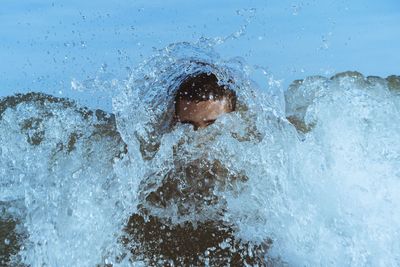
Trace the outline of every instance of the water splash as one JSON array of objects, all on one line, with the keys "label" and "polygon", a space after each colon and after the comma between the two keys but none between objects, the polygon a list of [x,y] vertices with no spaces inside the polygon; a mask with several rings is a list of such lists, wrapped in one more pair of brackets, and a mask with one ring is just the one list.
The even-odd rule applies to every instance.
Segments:
[{"label": "water splash", "polygon": [[121,227],[124,218],[121,214],[121,208],[131,199],[123,196],[131,182],[119,179],[113,169],[113,163],[118,165],[120,155],[125,150],[115,126],[114,118],[100,111],[92,112],[69,101],[41,94],[30,93],[26,95],[19,95],[6,98],[1,102],[0,140],[1,146],[1,184],[0,201],[6,203],[24,203],[13,207],[21,210],[20,216],[12,216],[14,221],[23,223],[26,239],[18,255],[23,263],[33,266],[51,265],[56,266],[75,266],[80,265],[91,266],[102,262],[115,252],[116,230]]},{"label": "water splash", "polygon": [[[395,85],[399,78],[394,75],[385,79],[377,77],[366,77],[356,72],[346,72],[334,76],[329,79],[322,77],[310,77],[294,83],[286,93],[288,116],[298,128],[304,140],[299,144],[293,157],[297,159],[295,180],[302,178],[303,186],[294,189],[292,202],[302,203],[297,209],[293,209],[293,219],[282,231],[280,252],[289,255],[285,258],[294,263],[301,262],[308,266],[317,265],[352,266],[394,266],[399,264],[399,245],[396,239],[400,217],[398,203],[399,172],[397,172],[400,154],[399,131],[399,98],[398,89]],[[297,249],[288,252],[289,247]]]},{"label": "water splash", "polygon": [[[353,71],[330,77],[310,77],[293,83],[285,93],[285,102],[275,81],[258,85],[253,82],[254,69],[238,58],[226,60],[213,51],[212,46],[199,44],[177,43],[159,51],[136,68],[126,84],[119,83],[119,94],[113,96],[114,116],[100,111],[93,112],[72,102],[40,94],[19,95],[0,101],[0,170],[1,177],[0,198],[2,210],[0,224],[10,218],[20,226],[16,233],[20,239],[18,257],[13,258],[28,265],[73,266],[91,266],[109,264],[116,266],[130,266],[129,254],[120,242],[123,227],[131,214],[136,212],[142,190],[147,181],[160,186],[164,174],[175,168],[175,159],[186,164],[200,159],[218,161],[234,175],[242,175],[246,178],[228,187],[217,188],[215,192],[225,210],[222,220],[235,225],[235,236],[258,243],[270,238],[273,244],[269,255],[295,266],[395,266],[399,264],[399,245],[397,238],[400,222],[398,189],[399,185],[400,78],[396,75],[387,78],[365,77]],[[172,125],[171,104],[178,85],[186,76],[200,72],[213,72],[222,84],[236,90],[239,102],[238,111],[224,115],[208,128],[194,132],[190,125]],[[164,210],[150,209],[156,216],[173,218],[173,223],[201,221],[216,216],[213,208],[205,208],[198,213],[179,214],[171,206]]]}]

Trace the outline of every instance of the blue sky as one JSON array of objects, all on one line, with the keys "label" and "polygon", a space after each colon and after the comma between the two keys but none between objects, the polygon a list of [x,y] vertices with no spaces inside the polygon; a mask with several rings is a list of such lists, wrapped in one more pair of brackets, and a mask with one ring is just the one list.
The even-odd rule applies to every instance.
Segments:
[{"label": "blue sky", "polygon": [[[326,75],[347,70],[357,70],[367,75],[381,75],[400,74],[400,2],[395,0],[371,1],[330,1],[270,1],[260,0],[186,1],[182,0],[94,1],[22,1],[2,0],[0,10],[0,97],[18,92],[39,91],[76,98],[84,102],[92,99],[90,95],[71,90],[71,79],[83,80],[93,78],[100,74],[107,74],[104,79],[125,79],[132,68],[154,52],[155,48],[162,48],[173,42],[188,41],[193,42],[202,37],[225,37],[236,31],[249,20],[245,34],[237,39],[228,41],[216,48],[222,56],[228,58],[238,56],[244,58],[248,64],[262,66],[282,82],[285,88],[292,80],[311,75]],[[90,105],[104,105],[101,100],[97,103],[90,100]]]}]

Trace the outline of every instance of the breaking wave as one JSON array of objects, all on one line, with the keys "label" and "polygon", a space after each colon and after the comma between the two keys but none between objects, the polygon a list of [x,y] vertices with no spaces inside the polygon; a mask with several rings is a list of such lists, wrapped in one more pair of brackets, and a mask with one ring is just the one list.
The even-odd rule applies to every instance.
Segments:
[{"label": "breaking wave", "polygon": [[[184,43],[174,44],[160,51],[135,69],[127,83],[114,89],[112,115],[100,110],[93,111],[72,101],[38,93],[5,97],[0,103],[0,242],[0,262],[11,265],[44,266],[123,266],[146,264],[142,259],[134,259],[122,239],[129,217],[140,209],[146,194],[163,183],[163,178],[179,166],[196,162],[217,162],[227,170],[227,178],[211,189],[219,203],[210,206],[192,199],[172,200],[162,207],[144,206],[149,213],[160,218],[168,218],[172,224],[195,223],[218,220],[232,227],[236,238],[257,244],[270,242],[267,257],[277,264],[293,266],[395,266],[400,264],[398,235],[400,231],[400,171],[400,76],[366,77],[356,72],[341,73],[329,78],[317,76],[295,81],[284,93],[272,85],[256,84],[252,78],[258,70],[249,66],[240,58],[224,60],[205,43],[194,45]],[[185,77],[201,72],[214,73],[221,84],[235,90],[239,100],[238,111],[224,115],[209,127],[195,132],[190,125],[173,124],[173,97],[178,85]],[[191,192],[200,192],[203,185],[182,179],[181,186]]]}]

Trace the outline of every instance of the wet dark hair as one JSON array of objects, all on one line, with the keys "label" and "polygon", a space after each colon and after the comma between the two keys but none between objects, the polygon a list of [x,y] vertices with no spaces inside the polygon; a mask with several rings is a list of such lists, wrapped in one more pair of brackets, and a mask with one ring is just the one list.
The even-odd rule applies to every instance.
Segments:
[{"label": "wet dark hair", "polygon": [[201,73],[194,76],[190,76],[183,81],[179,87],[176,94],[175,99],[175,109],[177,112],[179,102],[183,100],[199,102],[203,101],[212,100],[216,101],[225,98],[228,104],[231,111],[234,111],[236,107],[236,93],[230,89],[225,86],[219,85],[217,77],[213,73]]}]

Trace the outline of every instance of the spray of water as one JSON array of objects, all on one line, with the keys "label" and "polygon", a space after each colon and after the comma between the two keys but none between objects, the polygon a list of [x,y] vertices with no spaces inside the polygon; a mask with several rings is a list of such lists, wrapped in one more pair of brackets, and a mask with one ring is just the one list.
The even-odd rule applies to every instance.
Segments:
[{"label": "spray of water", "polygon": [[[393,76],[386,78],[366,77],[354,72],[342,73],[331,78],[311,77],[293,83],[283,96],[276,97],[277,91],[263,85],[257,86],[251,79],[253,69],[239,59],[223,60],[208,46],[201,42],[196,45],[184,43],[170,45],[135,68],[128,82],[118,88],[119,93],[113,97],[113,116],[99,112],[92,112],[68,101],[35,94],[6,98],[0,104],[1,183],[0,194],[2,223],[11,218],[20,226],[15,231],[20,240],[14,260],[33,266],[89,266],[112,263],[115,267],[141,263],[129,261],[129,253],[119,240],[130,215],[136,212],[145,190],[159,186],[167,173],[176,168],[176,162],[188,164],[197,160],[218,161],[235,177],[245,177],[237,181],[229,180],[226,186],[216,187],[213,193],[218,197],[218,206],[203,206],[199,211],[182,214],[172,204],[163,209],[148,207],[149,212],[161,218],[170,218],[172,223],[195,222],[218,218],[234,226],[236,238],[257,243],[270,239],[273,243],[268,255],[294,266],[395,266],[399,264],[399,245],[397,238],[400,228],[399,197],[396,191],[399,187],[400,127],[399,77]],[[173,98],[178,85],[186,77],[201,72],[215,73],[220,83],[236,90],[239,103],[237,111],[223,116],[205,130],[195,131],[190,125],[172,124]],[[222,206],[224,214],[218,213]]]}]

